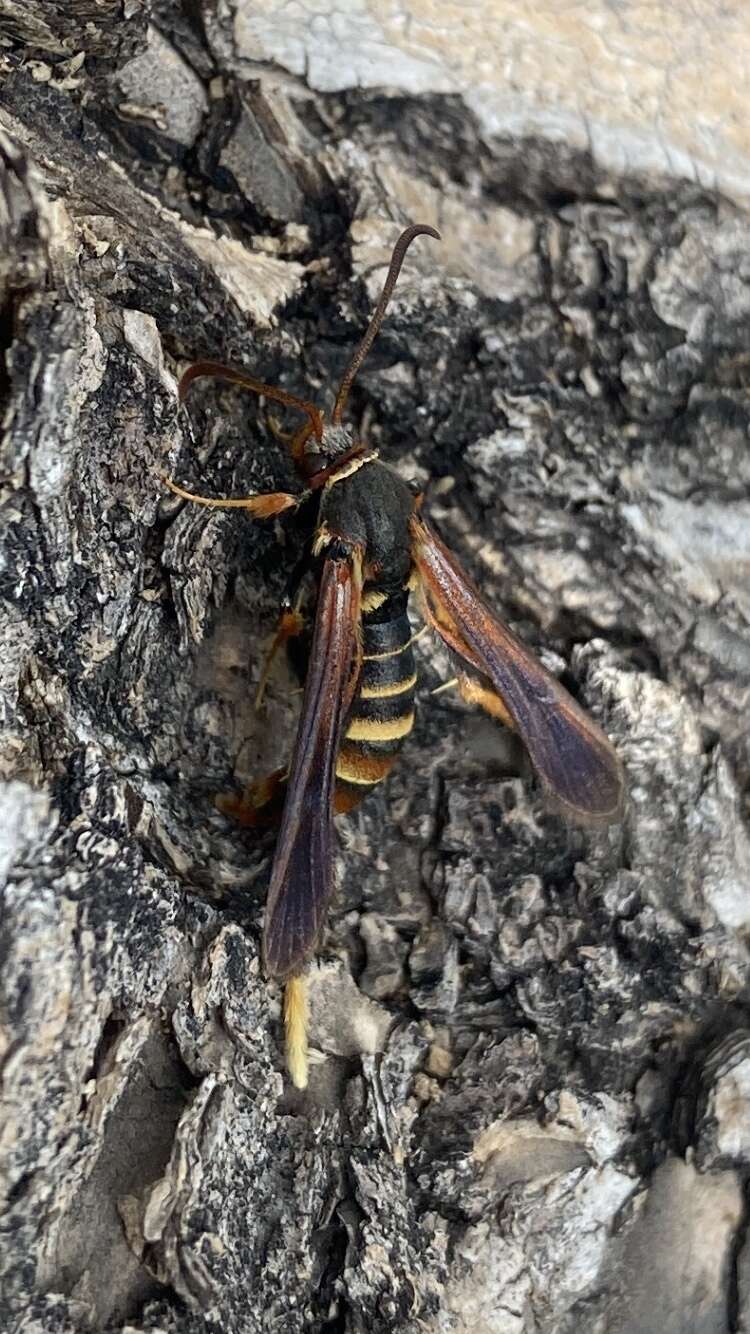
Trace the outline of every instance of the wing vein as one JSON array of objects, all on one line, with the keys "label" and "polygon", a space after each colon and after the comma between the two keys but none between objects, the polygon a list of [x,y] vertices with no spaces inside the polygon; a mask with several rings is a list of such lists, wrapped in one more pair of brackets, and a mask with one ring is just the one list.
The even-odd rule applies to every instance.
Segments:
[{"label": "wing vein", "polygon": [[420,577],[427,619],[452,650],[491,681],[494,691],[522,739],[543,786],[571,817],[585,821],[604,822],[618,818],[623,801],[623,776],[619,759],[604,733],[509,628],[499,620],[446,545],[419,515],[412,519],[414,560]]},{"label": "wing vein", "polygon": [[351,692],[352,665],[356,660],[357,628],[360,614],[361,560],[354,549],[345,556],[329,557],[323,563],[308,671],[284,807],[267,900],[264,933],[264,956],[268,973],[284,978],[297,974],[314,951],[333,887],[333,799],[336,755]]}]

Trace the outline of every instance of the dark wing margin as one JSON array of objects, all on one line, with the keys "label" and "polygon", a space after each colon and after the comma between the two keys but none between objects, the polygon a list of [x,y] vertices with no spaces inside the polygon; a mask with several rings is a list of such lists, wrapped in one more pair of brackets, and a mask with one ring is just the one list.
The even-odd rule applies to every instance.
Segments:
[{"label": "dark wing margin", "polygon": [[357,551],[324,559],[319,587],[314,630],[300,718],[266,906],[263,949],[267,973],[285,979],[298,973],[316,948],[334,883],[333,850],[333,804],[336,758],[342,725],[351,702],[358,640],[361,588],[361,561]]},{"label": "dark wing margin", "polygon": [[490,680],[527,749],[531,761],[546,791],[568,816],[577,821],[602,823],[617,819],[622,808],[624,789],[622,766],[608,738],[524,644],[496,616],[460,564],[426,522],[417,513],[412,517],[413,557],[419,575],[427,619],[451,649]]}]

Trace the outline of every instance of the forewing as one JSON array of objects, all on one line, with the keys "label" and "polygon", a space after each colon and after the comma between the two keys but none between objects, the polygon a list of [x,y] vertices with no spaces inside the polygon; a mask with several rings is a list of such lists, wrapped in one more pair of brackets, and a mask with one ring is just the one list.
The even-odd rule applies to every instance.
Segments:
[{"label": "forewing", "polygon": [[360,566],[355,553],[349,558],[328,558],[323,562],[312,643],[298,731],[288,781],[288,786],[267,901],[264,934],[264,956],[268,973],[284,978],[296,974],[315,950],[333,887],[333,801],[336,757],[342,724],[350,703],[360,609]]},{"label": "forewing", "polygon": [[489,678],[526,747],[532,763],[544,787],[569,816],[577,820],[603,822],[617,818],[623,800],[623,778],[620,762],[603,732],[507,626],[498,619],[454,556],[423,519],[416,515],[412,518],[413,554],[425,599],[428,619],[451,649]]}]

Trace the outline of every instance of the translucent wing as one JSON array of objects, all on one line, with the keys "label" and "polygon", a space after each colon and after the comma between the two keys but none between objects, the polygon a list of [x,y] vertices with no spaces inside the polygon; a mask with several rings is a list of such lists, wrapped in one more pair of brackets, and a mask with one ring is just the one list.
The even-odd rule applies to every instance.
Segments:
[{"label": "translucent wing", "polygon": [[266,907],[263,952],[268,973],[285,979],[299,972],[316,947],[333,887],[333,803],[336,758],[342,725],[350,704],[360,610],[360,565],[356,554],[325,558],[321,575],[314,631],[299,724]]},{"label": "translucent wing", "polygon": [[498,619],[454,556],[420,516],[412,518],[413,557],[420,578],[428,620],[452,650],[488,678],[525,745],[542,785],[569,816],[580,821],[606,822],[617,818],[623,802],[623,776],[620,762],[604,733],[512,632]]}]

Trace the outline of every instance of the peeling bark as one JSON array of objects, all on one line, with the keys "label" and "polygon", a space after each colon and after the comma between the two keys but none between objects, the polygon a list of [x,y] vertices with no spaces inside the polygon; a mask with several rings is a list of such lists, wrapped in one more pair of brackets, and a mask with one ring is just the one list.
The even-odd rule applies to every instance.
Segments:
[{"label": "peeling bark", "polygon": [[[318,92],[271,67],[239,68],[210,14],[158,5],[0,5],[0,304],[3,509],[0,1062],[1,1307],[3,1328],[21,1331],[477,1331],[532,1334],[702,1334],[750,1328],[744,1184],[750,1152],[748,1055],[750,531],[747,377],[750,223],[732,204],[689,185],[609,177],[572,147],[493,138],[457,97]],[[413,219],[438,224],[446,241],[414,245],[381,336],[351,395],[352,420],[384,457],[426,486],[430,511],[497,607],[603,723],[627,765],[629,801],[622,825],[601,833],[571,829],[544,806],[513,737],[448,694],[429,695],[452,671],[443,649],[421,638],[419,724],[390,782],[339,824],[339,891],[311,986],[315,1067],[305,1096],[284,1081],[277,990],[263,979],[258,945],[272,843],[228,824],[211,798],[286,759],[295,732],[295,675],[279,661],[262,716],[251,702],[297,540],[293,526],[185,506],[160,485],[165,471],[207,494],[239,495],[289,485],[290,467],[254,399],[225,384],[195,385],[188,418],[177,410],[174,379],[186,361],[211,356],[324,402],[367,320],[395,235]]]}]

